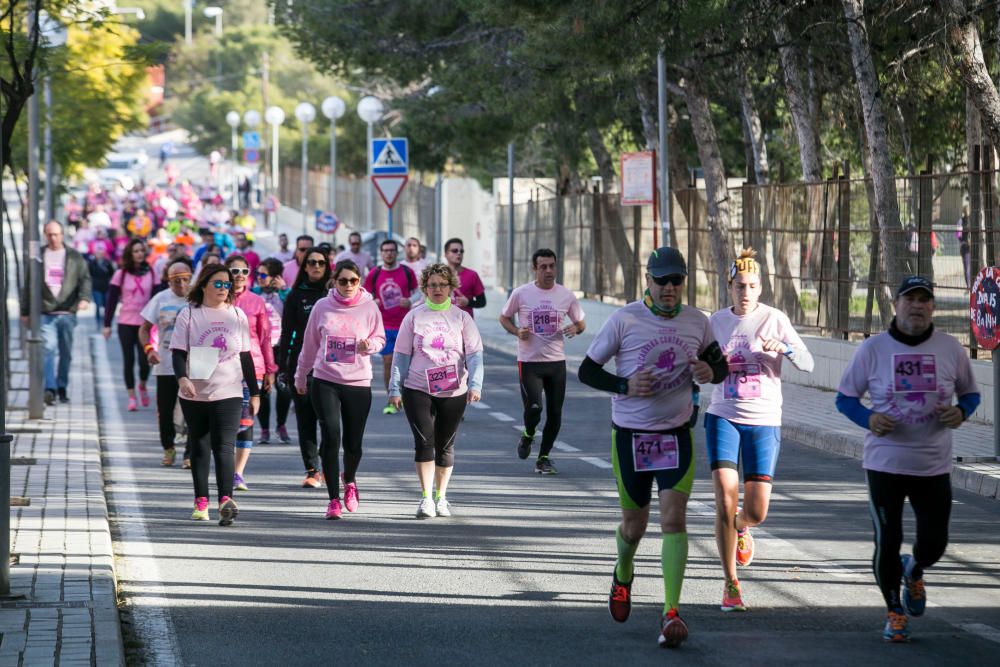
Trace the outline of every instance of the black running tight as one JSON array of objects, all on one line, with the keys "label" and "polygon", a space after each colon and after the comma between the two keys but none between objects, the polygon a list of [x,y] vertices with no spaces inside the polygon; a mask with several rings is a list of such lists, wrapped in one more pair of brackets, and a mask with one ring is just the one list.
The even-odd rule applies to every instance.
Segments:
[{"label": "black running tight", "polygon": [[310,393],[312,404],[318,419],[321,435],[320,456],[330,500],[340,497],[340,449],[342,440],[344,453],[344,484],[354,482],[362,456],[362,446],[365,428],[372,401],[371,386],[360,387],[344,385],[313,378]]},{"label": "black running tight", "polygon": [[403,406],[414,436],[415,450],[415,463],[434,461],[437,467],[454,467],[454,455],[453,451],[458,429],[465,411],[467,398],[465,394],[448,398],[436,397],[424,392],[403,387],[402,392]]},{"label": "black running tight", "polygon": [[118,323],[118,336],[122,350],[124,379],[126,388],[130,390],[135,389],[134,365],[138,356],[140,381],[144,386],[150,374],[150,365],[140,343],[138,334],[140,327],[136,325],[129,325]]},{"label": "black running tight", "polygon": [[303,396],[296,392],[292,395],[295,406],[295,415],[301,455],[306,472],[319,471],[321,464],[319,456],[317,438],[317,416],[310,397],[313,380],[311,375],[307,380],[307,393]]},{"label": "black running tight", "polygon": [[554,362],[519,362],[520,389],[524,410],[523,416],[526,434],[534,435],[542,414],[542,395],[544,391],[546,420],[542,435],[539,456],[547,456],[552,449],[561,427],[561,419],[566,387],[566,361]]},{"label": "black running tight", "polygon": [[174,375],[157,375],[156,380],[156,388],[157,392],[156,399],[158,421],[161,445],[164,450],[172,449],[174,445],[174,439],[176,435],[176,428],[174,422],[174,409],[177,401],[179,388],[178,381]]},{"label": "black running tight", "polygon": [[188,449],[196,497],[208,497],[208,481],[211,461],[214,457],[218,497],[233,496],[234,445],[242,411],[242,398],[237,397],[212,401],[195,401],[181,398],[180,402],[188,427]]}]

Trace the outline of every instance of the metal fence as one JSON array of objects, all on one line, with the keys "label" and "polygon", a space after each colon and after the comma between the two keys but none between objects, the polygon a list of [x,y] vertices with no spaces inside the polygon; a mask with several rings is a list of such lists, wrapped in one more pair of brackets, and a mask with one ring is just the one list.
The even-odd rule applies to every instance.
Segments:
[{"label": "metal fence", "polygon": [[[762,265],[763,301],[784,310],[800,330],[854,340],[884,329],[892,316],[891,291],[879,255],[879,232],[872,208],[873,194],[869,180],[838,178],[811,184],[747,185],[729,190],[730,241],[725,260],[718,262],[708,221],[705,190],[691,188],[672,192],[670,244],[683,250],[688,262],[687,302],[710,312],[730,304],[724,290],[725,272],[737,249],[752,244]],[[936,282],[936,325],[964,342],[975,356],[975,341],[970,337],[968,283],[980,266],[996,264],[1000,232],[996,170],[899,178],[897,184],[902,230],[886,243],[905,256],[914,270]],[[621,207],[618,195],[585,194],[530,202],[514,206],[514,284],[531,279],[530,254],[539,247],[550,247],[561,257],[559,279],[567,287],[594,299],[632,301],[643,291],[644,261],[654,246],[655,224],[651,207]],[[497,206],[499,284],[508,282],[508,206]]]}]

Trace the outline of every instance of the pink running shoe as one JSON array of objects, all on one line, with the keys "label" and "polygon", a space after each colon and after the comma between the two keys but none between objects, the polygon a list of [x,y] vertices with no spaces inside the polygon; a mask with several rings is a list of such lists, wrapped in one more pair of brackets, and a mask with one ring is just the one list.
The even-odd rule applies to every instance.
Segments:
[{"label": "pink running shoe", "polygon": [[137,400],[133,397],[128,398],[127,411],[131,412],[137,411]]},{"label": "pink running shoe", "polygon": [[325,516],[326,520],[336,520],[342,518],[342,513],[341,504],[339,499],[333,499],[329,501]]},{"label": "pink running shoe", "polygon": [[356,483],[352,482],[345,485],[344,500],[344,505],[347,511],[354,513],[359,508],[359,496]]},{"label": "pink running shoe", "polygon": [[139,395],[141,404],[144,407],[149,407],[150,403],[150,397],[146,386],[142,385],[139,385],[138,390]]}]

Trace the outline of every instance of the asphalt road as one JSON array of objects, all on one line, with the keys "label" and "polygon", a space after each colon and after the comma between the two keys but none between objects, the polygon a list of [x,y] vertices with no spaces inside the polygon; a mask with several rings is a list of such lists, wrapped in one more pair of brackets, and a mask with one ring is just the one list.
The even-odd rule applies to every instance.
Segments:
[{"label": "asphalt road", "polygon": [[757,556],[742,578],[749,613],[725,614],[718,609],[723,587],[712,534],[712,493],[699,427],[698,473],[689,513],[690,555],[681,609],[692,636],[676,653],[656,647],[662,602],[658,530],[654,524],[639,550],[632,617],[625,625],[612,622],[605,605],[615,554],[614,530],[619,514],[609,459],[610,400],[570,379],[561,442],[581,451],[558,450],[552,454],[561,474],[543,479],[514,454],[521,411],[514,361],[488,352],[483,405],[469,410],[459,436],[455,472],[449,494],[455,515],[450,519],[415,520],[419,490],[412,462],[412,442],[404,417],[381,415],[382,396],[376,392],[359,479],[361,509],[339,521],[325,521],[326,490],[301,489],[302,465],[296,444],[255,447],[246,476],[251,491],[236,496],[242,512],[231,529],[189,520],[193,494],[188,471],[160,467],[154,408],[126,413],[118,341],[93,338],[108,487],[124,613],[135,644],[131,660],[157,664],[557,664],[653,664],[681,658],[687,665],[780,664],[980,665],[995,664],[1000,641],[999,547],[996,501],[956,492],[949,553],[927,576],[930,603],[926,616],[911,622],[915,640],[907,645],[885,645],[879,637],[885,613],[870,571],[871,529],[860,463],[785,442],[770,515],[756,535]]}]

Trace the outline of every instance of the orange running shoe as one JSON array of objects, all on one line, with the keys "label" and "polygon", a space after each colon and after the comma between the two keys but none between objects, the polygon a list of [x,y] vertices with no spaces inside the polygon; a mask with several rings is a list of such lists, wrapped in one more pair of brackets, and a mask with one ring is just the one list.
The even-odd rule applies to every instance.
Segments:
[{"label": "orange running shoe", "polygon": [[742,599],[741,594],[741,588],[737,579],[726,583],[720,609],[725,612],[737,611],[741,612],[748,610]]},{"label": "orange running shoe", "polygon": [[749,528],[737,532],[736,559],[736,564],[740,567],[747,567],[752,563],[754,555],[754,541]]},{"label": "orange running shoe", "polygon": [[322,476],[316,471],[309,471],[303,480],[302,485],[303,488],[320,488],[322,485]]},{"label": "orange running shoe", "polygon": [[613,571],[613,579],[608,601],[608,606],[611,616],[616,622],[623,623],[628,619],[631,609],[631,586],[634,579],[626,583],[622,583],[617,579],[616,568]]}]

